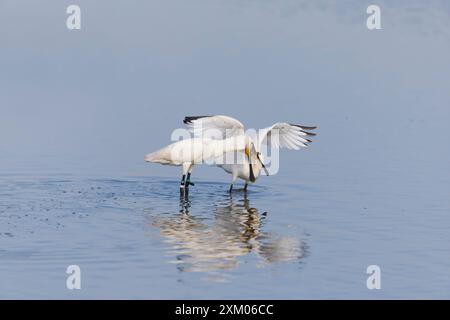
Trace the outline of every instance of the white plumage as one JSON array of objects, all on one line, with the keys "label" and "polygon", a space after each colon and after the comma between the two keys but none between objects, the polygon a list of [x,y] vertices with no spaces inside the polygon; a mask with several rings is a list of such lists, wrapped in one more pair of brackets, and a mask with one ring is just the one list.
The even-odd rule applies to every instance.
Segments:
[{"label": "white plumage", "polygon": [[264,164],[264,159],[261,152],[263,145],[270,145],[274,148],[284,148],[297,150],[303,147],[307,147],[310,140],[305,137],[316,135],[308,131],[316,128],[280,122],[260,130],[252,137],[244,131],[244,125],[239,121],[228,116],[218,115],[216,116],[207,116],[185,117],[184,122],[193,134],[194,138],[178,141],[145,156],[145,161],[159,163],[165,165],[182,166],[182,178],[180,188],[184,190],[193,184],[190,180],[191,173],[194,165],[204,163],[217,165],[232,175],[231,192],[235,180],[239,178],[245,181],[245,191],[249,182],[255,182],[263,168],[268,176],[269,174]]},{"label": "white plumage", "polygon": [[195,138],[182,140],[171,144],[161,149],[146,155],[144,160],[147,162],[159,163],[165,165],[182,166],[182,174],[181,189],[187,188],[192,184],[190,181],[190,175],[195,164],[207,163],[211,163],[222,155],[229,152],[246,150],[246,152],[249,156],[251,149],[255,149],[251,137],[240,135],[221,140],[205,138]]},{"label": "white plumage", "polygon": [[[306,148],[311,141],[305,136],[313,136],[316,134],[306,131],[316,129],[316,127],[312,127],[286,123],[282,122],[278,122],[269,127],[259,130],[254,138],[256,151],[252,154],[250,158],[246,157],[242,152],[238,152],[237,156],[240,162],[227,161],[217,165],[232,175],[231,190],[236,179],[239,178],[245,181],[245,190],[249,182],[254,182],[264,168],[264,160],[261,153],[263,145],[270,145],[274,148],[284,148],[298,150],[301,148]],[[225,139],[234,136],[240,136],[245,135],[245,130],[244,126],[239,120],[223,115],[218,115],[214,116],[207,116],[185,117],[184,122],[194,135],[194,137],[207,137],[213,139]],[[234,154],[227,154],[228,159],[233,159]],[[247,160],[254,164],[249,167]],[[250,173],[250,169],[253,169],[253,177]]]}]

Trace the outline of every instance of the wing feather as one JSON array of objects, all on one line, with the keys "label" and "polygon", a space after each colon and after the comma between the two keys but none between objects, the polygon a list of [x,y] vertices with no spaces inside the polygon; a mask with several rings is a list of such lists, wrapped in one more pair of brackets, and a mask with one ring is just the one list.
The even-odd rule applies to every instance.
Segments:
[{"label": "wing feather", "polygon": [[217,115],[213,116],[186,116],[183,121],[187,126],[189,130],[193,133],[195,137],[208,137],[218,139],[223,139],[235,136],[244,134],[244,125],[238,120],[234,118],[222,115]]},{"label": "wing feather", "polygon": [[276,123],[270,127],[261,130],[259,134],[259,140],[260,148],[262,144],[271,144],[275,148],[285,148],[298,150],[302,147],[307,147],[309,142],[313,142],[309,139],[305,138],[305,136],[314,136],[317,134],[306,130],[313,130],[317,127],[298,125],[280,122],[281,123]]}]

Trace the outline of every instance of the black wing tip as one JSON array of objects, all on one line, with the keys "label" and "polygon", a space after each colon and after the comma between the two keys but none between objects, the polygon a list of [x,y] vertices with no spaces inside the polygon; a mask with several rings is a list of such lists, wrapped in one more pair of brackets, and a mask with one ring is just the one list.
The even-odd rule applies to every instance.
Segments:
[{"label": "black wing tip", "polygon": [[301,129],[301,133],[302,132],[309,136],[316,136],[317,134],[312,132],[304,131],[307,130],[313,130],[317,129],[317,126],[306,126],[295,124],[289,124],[298,128]]},{"label": "black wing tip", "polygon": [[211,116],[186,116],[183,121],[183,123],[188,124],[192,123],[191,122],[201,118],[209,117]]},{"label": "black wing tip", "polygon": [[303,130],[313,130],[317,129],[317,126],[307,126],[295,124],[291,124],[289,125],[295,126]]}]

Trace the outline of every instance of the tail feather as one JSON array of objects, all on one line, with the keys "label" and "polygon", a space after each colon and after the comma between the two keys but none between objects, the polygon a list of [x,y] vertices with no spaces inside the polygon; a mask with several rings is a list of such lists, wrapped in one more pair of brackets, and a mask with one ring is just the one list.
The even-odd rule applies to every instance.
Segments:
[{"label": "tail feather", "polygon": [[144,159],[147,162],[161,163],[164,164],[170,162],[166,155],[165,149],[163,149],[147,154]]},{"label": "tail feather", "polygon": [[162,164],[172,164],[171,160],[170,162],[170,157],[168,157],[168,153],[167,148],[163,148],[163,149],[147,154],[144,158],[145,162],[159,163]]},{"label": "tail feather", "polygon": [[157,158],[156,157],[156,152],[152,152],[154,153],[150,153],[146,155],[144,159],[146,163],[147,162],[155,162]]}]

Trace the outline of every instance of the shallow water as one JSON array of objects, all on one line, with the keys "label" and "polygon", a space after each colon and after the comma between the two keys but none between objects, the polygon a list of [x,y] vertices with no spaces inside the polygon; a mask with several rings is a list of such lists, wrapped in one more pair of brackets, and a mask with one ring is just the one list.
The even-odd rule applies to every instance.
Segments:
[{"label": "shallow water", "polygon": [[[65,29],[65,7],[41,0],[21,5],[19,1],[0,1],[1,38],[0,65],[0,298],[365,298],[450,298],[450,84],[450,6],[448,1],[377,1],[381,8],[381,30],[367,29],[367,8],[373,1],[355,0],[336,5],[336,1],[148,1],[124,5],[122,1],[78,1],[83,11],[82,31]],[[227,193],[229,176],[217,168],[195,167],[189,199],[180,199],[178,187],[180,168],[144,164],[143,156],[171,142],[171,131],[182,126],[185,115],[224,114],[238,118],[249,128],[264,128],[279,120],[319,127],[309,150],[281,152],[279,173],[272,177],[261,177],[247,192]],[[66,289],[67,266],[80,265],[82,290]],[[378,265],[381,270],[381,290],[367,290],[367,266]]]},{"label": "shallow water", "polygon": [[[308,251],[307,238],[302,229],[267,211],[264,187],[253,186],[251,191],[246,193],[239,189],[230,196],[224,183],[198,183],[188,196],[179,196],[176,181],[160,179],[134,178],[119,180],[91,179],[81,181],[58,177],[47,178],[5,177],[0,188],[3,201],[0,208],[2,247],[1,253],[2,297],[55,297],[59,296],[151,298],[162,297],[204,297],[204,290],[211,286],[228,286],[243,277],[251,277],[291,269],[294,275],[302,267]],[[77,264],[82,268],[83,289],[74,295],[65,288],[65,266]],[[237,294],[234,290],[214,293],[224,297]],[[243,283],[249,292],[253,291],[251,282]]]},{"label": "shallow water", "polygon": [[[179,195],[176,180],[164,178],[130,177],[122,179],[80,178],[57,176],[37,177],[4,175],[0,184],[0,236],[2,244],[0,259],[1,298],[268,298],[361,298],[448,297],[450,290],[448,244],[450,240],[447,226],[441,221],[448,221],[444,202],[436,204],[431,216],[422,217],[423,209],[412,204],[409,208],[395,208],[396,195],[380,204],[369,195],[352,184],[341,183],[340,187],[347,197],[329,187],[322,188],[275,177],[263,178],[246,193],[238,189],[231,196],[226,192],[228,183],[197,181],[187,197]],[[367,290],[366,285],[366,267],[372,264],[381,265],[383,290]],[[67,265],[80,265],[82,276],[82,289],[70,291],[65,286]],[[309,166],[311,173],[305,176],[314,175],[314,166]]]}]

